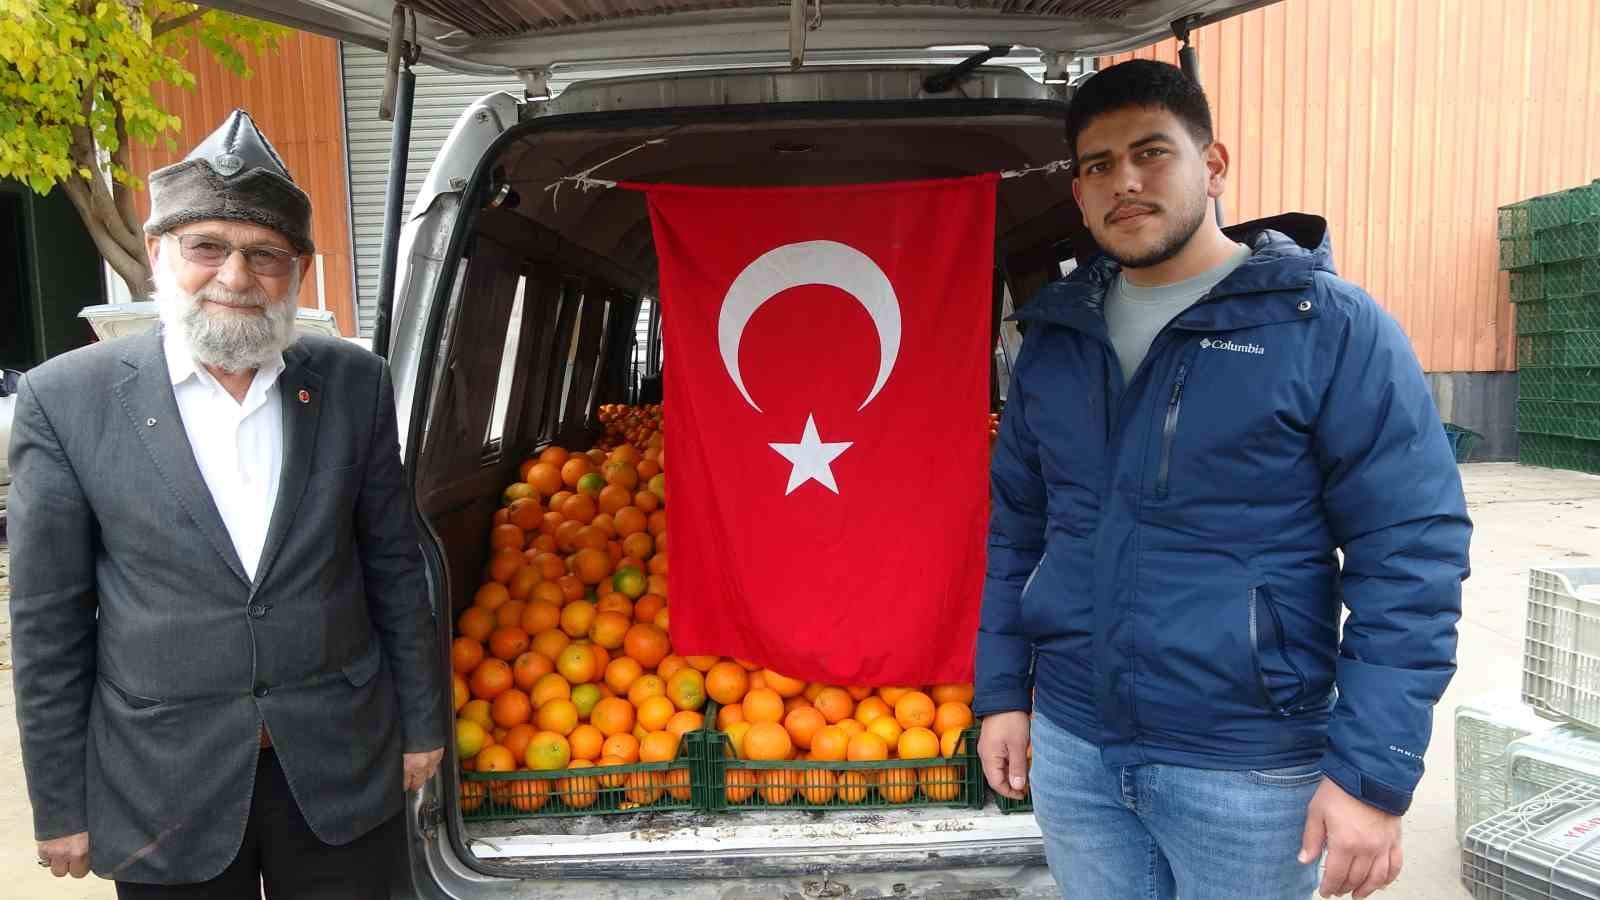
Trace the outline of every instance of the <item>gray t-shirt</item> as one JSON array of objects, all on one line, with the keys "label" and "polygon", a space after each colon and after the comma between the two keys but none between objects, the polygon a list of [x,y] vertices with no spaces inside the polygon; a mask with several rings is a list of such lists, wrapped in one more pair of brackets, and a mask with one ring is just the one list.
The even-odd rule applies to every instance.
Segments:
[{"label": "gray t-shirt", "polygon": [[1117,353],[1126,380],[1130,380],[1146,356],[1154,339],[1166,325],[1196,302],[1231,273],[1249,257],[1250,249],[1239,243],[1234,253],[1219,266],[1178,283],[1149,287],[1131,285],[1120,272],[1106,296],[1105,313],[1110,339]]}]

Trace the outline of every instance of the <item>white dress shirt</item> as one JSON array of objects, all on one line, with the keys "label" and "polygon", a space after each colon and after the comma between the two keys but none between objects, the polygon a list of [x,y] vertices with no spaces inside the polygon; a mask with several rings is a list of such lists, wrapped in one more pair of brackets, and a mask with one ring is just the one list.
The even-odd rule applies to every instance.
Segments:
[{"label": "white dress shirt", "polygon": [[281,353],[269,364],[258,369],[242,403],[236,400],[209,372],[195,362],[185,339],[169,330],[164,334],[164,351],[177,404],[194,457],[248,577],[255,578],[276,501],[283,458],[282,400],[278,380],[285,367]]}]

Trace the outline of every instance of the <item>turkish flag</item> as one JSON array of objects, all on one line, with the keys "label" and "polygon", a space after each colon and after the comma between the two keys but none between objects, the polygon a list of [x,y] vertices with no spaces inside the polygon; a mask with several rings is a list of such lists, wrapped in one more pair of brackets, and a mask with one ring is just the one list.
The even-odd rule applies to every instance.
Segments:
[{"label": "turkish flag", "polygon": [[746,657],[792,677],[847,686],[970,682],[982,584],[988,493],[987,429],[996,174],[957,179],[856,186],[742,189],[628,184],[647,194],[659,263],[672,567],[671,630],[676,653]]}]

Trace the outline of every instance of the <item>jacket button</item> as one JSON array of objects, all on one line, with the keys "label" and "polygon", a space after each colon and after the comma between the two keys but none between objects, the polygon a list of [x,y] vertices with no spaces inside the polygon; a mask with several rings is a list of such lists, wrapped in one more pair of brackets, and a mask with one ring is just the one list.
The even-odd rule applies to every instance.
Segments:
[{"label": "jacket button", "polygon": [[247,611],[249,616],[259,619],[265,615],[267,611],[267,606],[260,604],[250,604]]},{"label": "jacket button", "polygon": [[1311,302],[1308,300],[1302,300],[1298,306],[1298,310],[1302,312],[1307,312],[1311,310],[1312,306]]},{"label": "jacket button", "polygon": [[264,697],[269,693],[269,689],[267,685],[258,683],[254,688],[253,693],[255,697],[259,698]]}]

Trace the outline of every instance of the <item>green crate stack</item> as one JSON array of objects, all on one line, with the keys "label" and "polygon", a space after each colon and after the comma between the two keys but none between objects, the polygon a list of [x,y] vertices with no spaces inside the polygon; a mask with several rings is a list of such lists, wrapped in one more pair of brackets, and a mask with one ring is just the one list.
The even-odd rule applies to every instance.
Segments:
[{"label": "green crate stack", "polygon": [[703,809],[720,812],[757,811],[771,809],[838,811],[935,806],[981,808],[987,799],[986,785],[976,751],[978,728],[967,728],[953,756],[911,760],[855,761],[756,761],[733,758],[730,737],[715,727],[716,704],[709,704],[695,779]]},{"label": "green crate stack", "polygon": [[693,775],[701,753],[699,733],[689,733],[680,745],[677,757],[671,761],[546,771],[462,772],[462,818],[469,821],[690,810],[696,808]]},{"label": "green crate stack", "polygon": [[1502,268],[1510,269],[1510,296],[1516,307],[1519,396],[1516,425],[1521,436],[1521,460],[1528,464],[1596,471],[1600,464],[1600,182],[1536,197],[1499,209],[1497,222]]}]

